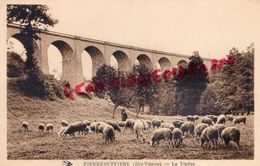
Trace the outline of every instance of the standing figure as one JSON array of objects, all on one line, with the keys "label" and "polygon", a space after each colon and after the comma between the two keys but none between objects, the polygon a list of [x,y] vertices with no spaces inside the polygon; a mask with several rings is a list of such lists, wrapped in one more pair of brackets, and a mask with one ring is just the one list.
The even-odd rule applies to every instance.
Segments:
[{"label": "standing figure", "polygon": [[128,116],[126,112],[125,109],[122,109],[121,115],[122,119],[122,121],[127,121],[125,120],[129,117]]}]

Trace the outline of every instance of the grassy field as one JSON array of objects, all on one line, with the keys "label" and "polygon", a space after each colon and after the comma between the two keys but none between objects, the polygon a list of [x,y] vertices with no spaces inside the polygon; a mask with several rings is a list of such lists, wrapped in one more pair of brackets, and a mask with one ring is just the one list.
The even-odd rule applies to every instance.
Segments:
[{"label": "grassy field", "polygon": [[[136,143],[134,132],[128,131],[120,133],[116,132],[116,144],[103,145],[102,134],[89,134],[85,137],[81,136],[66,138],[58,138],[57,134],[60,127],[60,122],[64,119],[70,122],[78,121],[86,119],[91,120],[103,120],[112,119],[111,114],[113,107],[103,100],[95,98],[91,100],[78,98],[76,101],[68,100],[61,100],[53,102],[23,97],[19,94],[8,90],[8,109],[7,116],[8,120],[7,141],[8,159],[82,159],[86,160],[91,159],[254,159],[254,115],[247,116],[248,120],[246,125],[235,125],[241,130],[241,146],[240,150],[236,150],[236,148],[232,147],[225,148],[221,147],[216,150],[207,149],[202,149],[199,144],[194,138],[190,137],[184,139],[184,144],[178,148],[168,149],[167,144],[163,142],[158,148],[154,148],[147,144]],[[50,122],[55,125],[53,134],[40,134],[37,127],[39,122],[49,123]],[[19,130],[20,125],[23,120],[29,122],[29,133],[24,133]],[[141,115],[140,118],[151,119],[156,116],[145,115]],[[115,119],[120,121],[120,112],[117,111]],[[175,117],[165,117],[161,116],[161,119],[170,120]],[[153,132],[145,132],[145,136],[149,138]],[[135,118],[134,114],[130,114],[130,118]],[[227,125],[230,126],[229,122]]]}]

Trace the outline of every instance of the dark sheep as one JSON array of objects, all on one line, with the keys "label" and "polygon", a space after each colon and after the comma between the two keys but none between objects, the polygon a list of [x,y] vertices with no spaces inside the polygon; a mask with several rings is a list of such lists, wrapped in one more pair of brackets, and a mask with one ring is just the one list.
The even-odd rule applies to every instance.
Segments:
[{"label": "dark sheep", "polygon": [[185,121],[178,120],[174,120],[173,122],[172,120],[172,124],[176,127],[174,128],[180,128],[183,123],[185,123]]},{"label": "dark sheep", "polygon": [[240,116],[238,117],[234,120],[234,124],[237,124],[238,122],[238,124],[242,122],[242,123],[246,124],[246,117],[244,116]]},{"label": "dark sheep", "polygon": [[234,141],[236,143],[237,147],[237,149],[239,149],[240,135],[241,135],[239,129],[235,127],[228,127],[226,128],[222,131],[221,136],[224,141],[225,146],[228,146],[230,142],[230,141]]},{"label": "dark sheep", "polygon": [[43,123],[39,123],[38,127],[39,131],[40,132],[44,132],[45,129],[45,125]]},{"label": "dark sheep", "polygon": [[21,128],[24,129],[24,132],[28,132],[29,125],[28,122],[24,121],[23,123],[22,121]]},{"label": "dark sheep", "polygon": [[51,133],[53,131],[54,127],[55,126],[51,123],[48,123],[46,126],[46,132]]},{"label": "dark sheep", "polygon": [[116,122],[112,120],[106,120],[105,122],[113,127],[114,129],[115,130],[119,132],[121,132],[121,130],[117,122]]}]

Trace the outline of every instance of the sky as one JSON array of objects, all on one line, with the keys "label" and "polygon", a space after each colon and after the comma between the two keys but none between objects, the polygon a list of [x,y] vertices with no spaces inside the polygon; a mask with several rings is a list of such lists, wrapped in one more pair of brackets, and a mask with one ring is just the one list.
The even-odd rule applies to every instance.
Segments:
[{"label": "sky", "polygon": [[[260,22],[260,1],[256,0],[220,0],[216,1],[210,0],[188,0],[184,1],[178,0],[129,0],[125,1],[119,0],[85,0],[71,1],[67,0],[61,1],[49,1],[45,4],[50,8],[49,12],[53,18],[58,19],[58,23],[54,28],[50,28],[50,30],[78,36],[140,47],[183,54],[191,55],[194,50],[198,50],[202,57],[219,59],[225,57],[232,47],[236,47],[240,50],[245,50],[252,42],[256,42],[256,37],[259,36]],[[50,73],[55,69],[61,72],[61,58],[58,49],[51,45],[48,51],[54,56],[50,62]],[[87,79],[91,78],[91,67],[84,65],[83,70],[84,74]],[[91,59],[86,51],[82,57],[83,65],[91,63]],[[117,62],[112,55],[111,64],[117,67]],[[54,63],[60,60],[60,64]]]},{"label": "sky", "polygon": [[58,18],[59,22],[53,30],[70,34],[102,40],[142,47],[190,55],[194,50],[198,50],[203,57],[218,58],[224,57],[233,46],[237,47],[242,51],[249,45],[256,40],[257,33],[259,34],[260,25],[259,21],[260,15],[260,1],[244,0],[220,0],[216,1],[204,0],[189,0],[185,1],[169,0],[135,0],[122,1],[102,0],[88,0],[86,1],[77,1],[77,3],[72,3],[72,1],[56,1],[47,4],[50,8],[50,12],[54,18]]}]

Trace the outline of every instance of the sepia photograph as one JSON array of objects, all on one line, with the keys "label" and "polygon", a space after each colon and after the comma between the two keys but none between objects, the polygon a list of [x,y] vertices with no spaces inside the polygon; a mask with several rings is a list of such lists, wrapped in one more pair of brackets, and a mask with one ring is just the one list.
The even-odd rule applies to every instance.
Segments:
[{"label": "sepia photograph", "polygon": [[[36,3],[28,3],[16,1],[7,1],[3,6],[4,14],[3,21],[6,28],[3,48],[6,61],[1,60],[6,69],[4,76],[6,83],[6,138],[7,160],[63,160],[60,165],[70,166],[74,163],[69,160],[166,160],[186,160],[186,164],[175,164],[170,161],[168,166],[195,166],[188,160],[255,160],[255,85],[255,51],[256,35],[259,30],[260,1],[254,0],[226,0],[214,1],[204,0],[192,1],[170,0],[160,1],[131,0],[123,1],[113,0],[59,1],[36,1]],[[154,163],[139,166],[158,166]],[[94,166],[87,162],[83,165]]]}]

